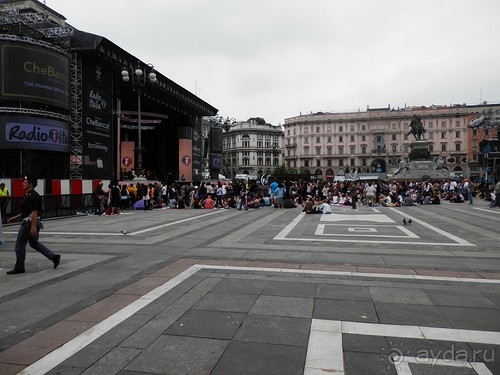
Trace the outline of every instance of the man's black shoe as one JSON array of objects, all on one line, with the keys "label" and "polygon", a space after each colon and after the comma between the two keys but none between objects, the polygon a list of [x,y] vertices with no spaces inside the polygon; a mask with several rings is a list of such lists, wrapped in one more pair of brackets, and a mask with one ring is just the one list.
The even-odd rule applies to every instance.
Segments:
[{"label": "man's black shoe", "polygon": [[57,254],[58,255],[54,255],[54,258],[53,256],[52,260],[54,264],[54,269],[56,269],[60,263],[61,255]]},{"label": "man's black shoe", "polygon": [[18,274],[25,273],[25,270],[13,269],[14,270],[7,271],[7,274],[11,275],[14,274]]}]

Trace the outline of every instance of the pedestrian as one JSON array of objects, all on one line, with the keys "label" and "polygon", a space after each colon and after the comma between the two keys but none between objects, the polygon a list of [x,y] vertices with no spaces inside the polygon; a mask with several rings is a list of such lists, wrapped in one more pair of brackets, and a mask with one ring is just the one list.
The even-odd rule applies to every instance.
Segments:
[{"label": "pedestrian", "polygon": [[42,226],[40,216],[42,208],[42,200],[40,196],[34,189],[37,185],[37,179],[32,177],[25,177],[22,187],[25,192],[24,198],[20,205],[20,214],[9,218],[8,222],[12,222],[22,217],[22,220],[15,245],[16,261],[15,267],[12,270],[7,272],[7,274],[17,274],[25,272],[26,247],[27,243],[35,250],[39,252],[53,262],[53,269],[57,268],[60,262],[61,255],[54,253],[38,241],[39,236],[39,232]]},{"label": "pedestrian", "polygon": [[103,189],[103,184],[104,183],[100,182],[93,193],[93,200],[94,214],[97,215],[102,215],[103,211],[103,203],[105,195],[105,193]]},{"label": "pedestrian", "polygon": [[8,189],[7,190],[6,186],[4,182],[0,183],[0,212],[2,220],[2,224],[3,224],[7,223],[6,212],[6,210],[10,196]]},{"label": "pedestrian", "polygon": [[473,204],[473,197],[475,193],[476,188],[476,184],[471,180],[468,185],[468,194],[469,204]]},{"label": "pedestrian", "polygon": [[495,197],[495,207],[500,207],[500,179],[496,184],[494,189]]},{"label": "pedestrian", "polygon": [[351,201],[351,207],[352,209],[356,209],[357,197],[358,191],[357,186],[353,184],[351,187],[350,191]]},{"label": "pedestrian", "polygon": [[279,181],[278,186],[275,191],[275,207],[282,209],[284,204],[285,189],[284,185],[280,182]]}]

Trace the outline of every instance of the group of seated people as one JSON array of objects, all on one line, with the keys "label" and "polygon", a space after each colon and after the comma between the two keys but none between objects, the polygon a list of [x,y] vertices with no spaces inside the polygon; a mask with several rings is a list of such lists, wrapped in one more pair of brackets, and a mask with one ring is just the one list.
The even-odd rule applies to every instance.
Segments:
[{"label": "group of seated people", "polygon": [[308,197],[304,203],[302,204],[303,210],[306,214],[331,214],[332,212],[328,199],[319,200],[315,200],[311,197]]},{"label": "group of seated people", "polygon": [[441,199],[439,195],[434,193],[423,196],[419,194],[414,194],[411,192],[407,192],[404,194],[400,194],[396,196],[395,194],[389,193],[386,195],[382,194],[379,198],[378,202],[381,206],[388,207],[392,207],[411,206],[423,204],[425,205],[430,204],[441,204]]}]

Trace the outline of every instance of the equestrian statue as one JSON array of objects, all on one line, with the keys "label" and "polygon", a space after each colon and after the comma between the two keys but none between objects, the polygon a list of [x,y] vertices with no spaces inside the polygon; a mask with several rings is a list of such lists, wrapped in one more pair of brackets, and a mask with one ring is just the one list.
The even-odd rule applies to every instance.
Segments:
[{"label": "equestrian statue", "polygon": [[413,134],[415,138],[415,140],[423,140],[423,134],[426,130],[424,127],[420,117],[416,115],[413,115],[413,119],[411,121],[409,126],[411,129],[408,134]]}]

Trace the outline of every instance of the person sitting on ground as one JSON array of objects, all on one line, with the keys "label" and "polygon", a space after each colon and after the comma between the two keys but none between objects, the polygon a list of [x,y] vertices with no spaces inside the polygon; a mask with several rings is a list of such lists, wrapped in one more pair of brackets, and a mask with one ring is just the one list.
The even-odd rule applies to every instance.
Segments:
[{"label": "person sitting on ground", "polygon": [[185,207],[185,203],[182,197],[178,197],[177,202],[177,207],[175,208],[180,209],[184,209]]},{"label": "person sitting on ground", "polygon": [[237,203],[234,197],[235,196],[229,196],[229,198],[227,202],[227,207],[230,208],[236,208]]},{"label": "person sitting on ground", "polygon": [[460,192],[460,190],[456,190],[456,192],[450,199],[450,203],[464,203],[465,201],[464,197],[463,196]]},{"label": "person sitting on ground", "polygon": [[428,195],[425,196],[423,202],[424,205],[431,204],[432,202],[432,196],[428,194]]},{"label": "person sitting on ground", "polygon": [[248,203],[248,208],[254,208],[256,209],[261,207],[261,199],[259,197],[255,197],[253,200]]},{"label": "person sitting on ground", "polygon": [[349,195],[346,194],[342,196],[339,205],[348,206],[352,206],[352,204],[351,199]]},{"label": "person sitting on ground", "polygon": [[407,194],[404,199],[402,205],[405,206],[413,206],[414,204],[414,202],[410,194]]},{"label": "person sitting on ground", "polygon": [[193,199],[191,207],[194,209],[201,209],[203,208],[201,204],[201,200],[198,197]]},{"label": "person sitting on ground", "polygon": [[329,214],[333,213],[332,212],[332,210],[329,204],[327,199],[324,199],[322,204],[317,208],[318,213]]},{"label": "person sitting on ground", "polygon": [[214,206],[214,202],[211,196],[209,195],[208,194],[205,200],[204,199],[203,205],[205,209],[212,209],[216,206]]},{"label": "person sitting on ground", "polygon": [[439,194],[434,193],[432,197],[432,199],[431,204],[435,204],[439,205],[440,203],[440,199]]},{"label": "person sitting on ground", "polygon": [[334,205],[338,205],[339,203],[339,196],[336,194],[332,196],[332,202],[330,202]]},{"label": "person sitting on ground", "polygon": [[313,214],[315,213],[315,209],[314,204],[312,197],[309,197],[305,203],[303,205],[303,212],[305,212],[307,214]]}]

